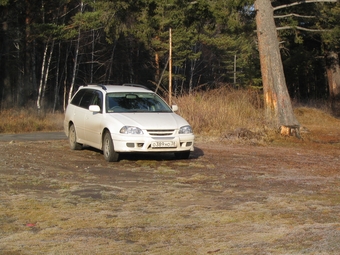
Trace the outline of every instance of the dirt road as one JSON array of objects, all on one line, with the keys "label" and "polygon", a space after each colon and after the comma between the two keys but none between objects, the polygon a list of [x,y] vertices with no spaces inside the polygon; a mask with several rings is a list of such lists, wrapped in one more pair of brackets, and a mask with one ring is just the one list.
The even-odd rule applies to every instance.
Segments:
[{"label": "dirt road", "polygon": [[234,144],[227,140],[213,139],[199,139],[189,160],[174,160],[173,155],[126,156],[119,163],[107,163],[100,152],[89,148],[71,152],[66,139],[37,141],[10,139],[0,141],[0,254],[340,254],[340,144],[335,142],[339,134],[334,135],[324,142],[290,141],[279,145],[271,144],[264,145]]}]

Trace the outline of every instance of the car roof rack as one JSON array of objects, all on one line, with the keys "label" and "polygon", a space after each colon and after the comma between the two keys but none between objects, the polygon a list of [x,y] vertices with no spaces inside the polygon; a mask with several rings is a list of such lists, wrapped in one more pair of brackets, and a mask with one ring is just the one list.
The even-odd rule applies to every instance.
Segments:
[{"label": "car roof rack", "polygon": [[106,86],[102,84],[87,84],[83,86],[98,86],[102,88],[103,90],[107,90]]},{"label": "car roof rack", "polygon": [[147,89],[149,90],[150,89],[146,87],[146,86],[138,84],[129,83],[125,83],[121,85],[124,86],[137,87]]}]

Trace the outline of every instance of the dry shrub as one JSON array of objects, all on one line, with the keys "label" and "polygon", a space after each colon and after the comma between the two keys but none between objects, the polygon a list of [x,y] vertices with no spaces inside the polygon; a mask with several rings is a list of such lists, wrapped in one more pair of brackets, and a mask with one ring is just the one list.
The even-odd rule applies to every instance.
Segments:
[{"label": "dry shrub", "polygon": [[0,123],[0,133],[20,133],[24,132],[45,131],[59,131],[63,129],[63,121],[64,115],[61,113],[54,113],[56,114],[51,113],[39,114],[36,110],[32,109],[9,109],[0,112],[0,117],[2,121]]},{"label": "dry shrub", "polygon": [[261,97],[256,91],[250,90],[236,90],[225,87],[221,87],[221,88],[209,91],[197,92],[191,95],[182,96],[177,98],[177,103],[179,107],[179,114],[185,118],[192,126],[196,134],[219,135],[232,132],[240,128],[244,128],[255,131],[262,129],[264,121],[263,112],[261,105],[262,102]]}]

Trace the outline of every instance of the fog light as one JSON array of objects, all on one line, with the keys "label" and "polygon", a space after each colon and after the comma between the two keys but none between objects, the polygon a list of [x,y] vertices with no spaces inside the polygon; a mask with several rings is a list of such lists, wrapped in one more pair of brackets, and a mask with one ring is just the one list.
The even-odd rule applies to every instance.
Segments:
[{"label": "fog light", "polygon": [[126,143],[126,146],[130,148],[134,148],[135,146],[135,144],[133,143]]}]

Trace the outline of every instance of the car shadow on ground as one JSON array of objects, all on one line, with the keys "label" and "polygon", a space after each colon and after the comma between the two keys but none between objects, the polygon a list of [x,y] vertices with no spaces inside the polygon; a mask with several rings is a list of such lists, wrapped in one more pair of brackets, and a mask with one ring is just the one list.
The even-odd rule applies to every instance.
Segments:
[{"label": "car shadow on ground", "polygon": [[[154,160],[158,161],[171,160],[179,160],[175,158],[174,153],[151,153],[147,152],[149,153],[121,153],[119,159],[120,160],[128,160],[132,161],[143,160]],[[194,151],[190,153],[189,160],[192,159],[196,159],[202,157],[204,154],[203,150],[197,147],[195,147]],[[83,150],[87,150],[95,152],[102,155],[103,153],[102,151],[92,147],[88,146],[83,146]],[[187,159],[183,159],[181,160],[185,160]]]}]

